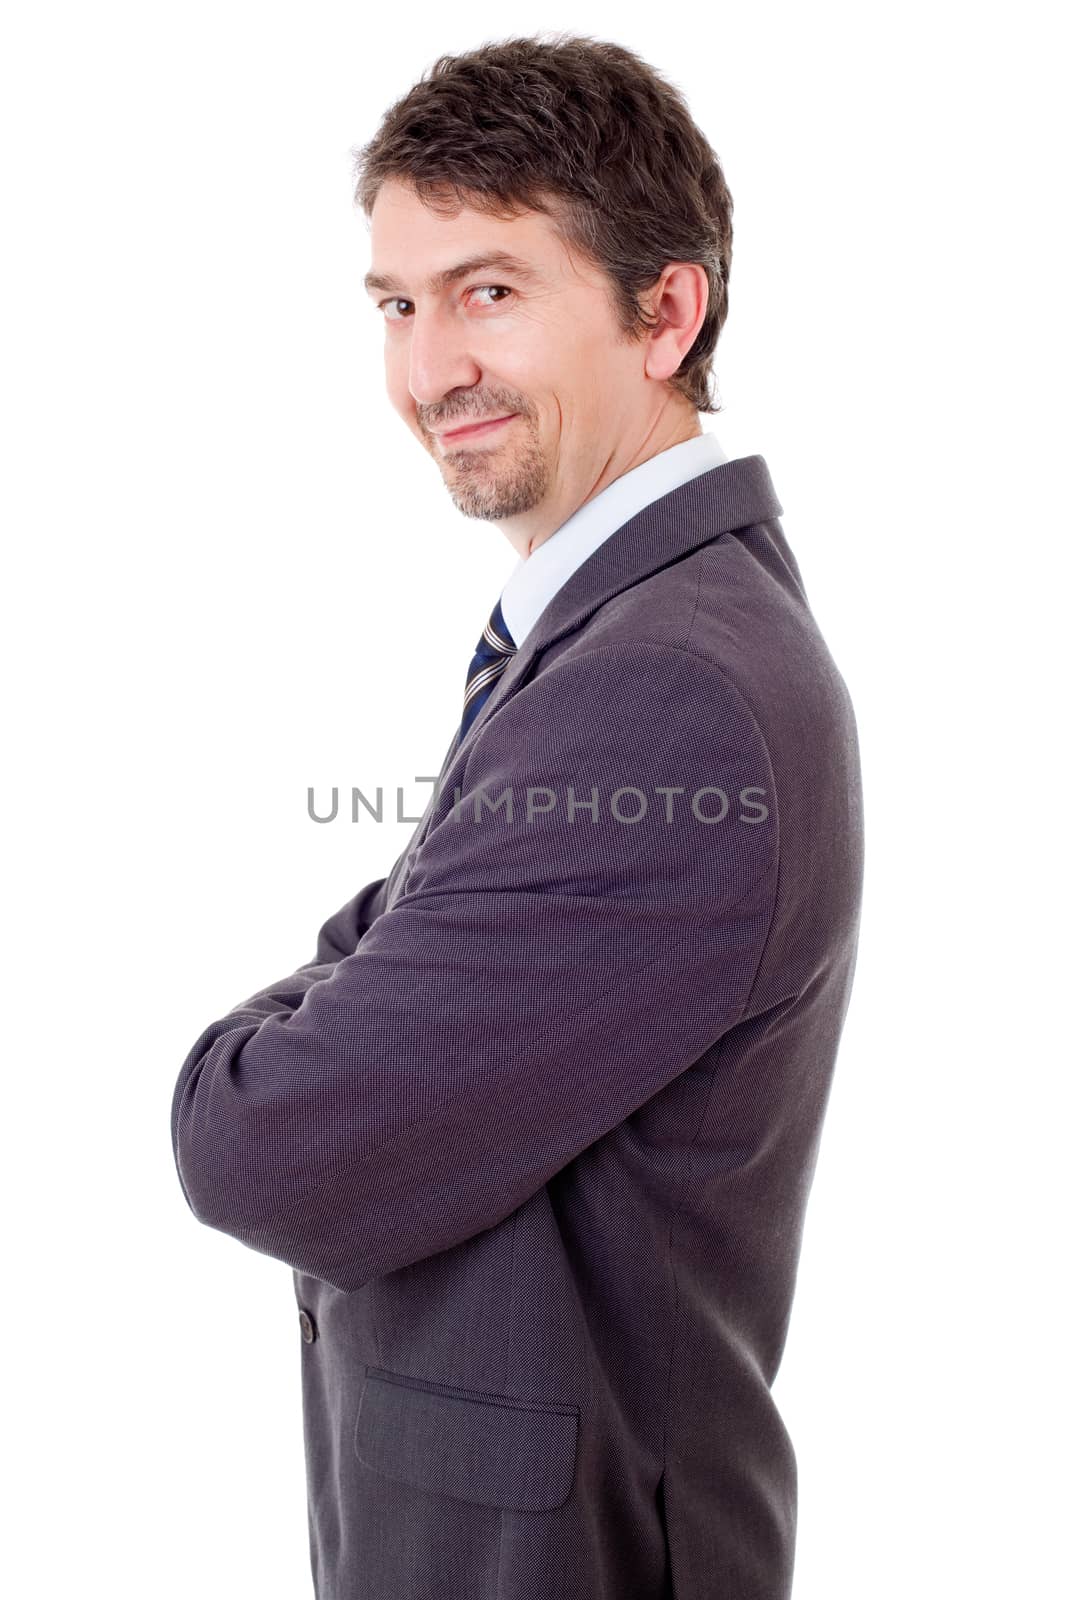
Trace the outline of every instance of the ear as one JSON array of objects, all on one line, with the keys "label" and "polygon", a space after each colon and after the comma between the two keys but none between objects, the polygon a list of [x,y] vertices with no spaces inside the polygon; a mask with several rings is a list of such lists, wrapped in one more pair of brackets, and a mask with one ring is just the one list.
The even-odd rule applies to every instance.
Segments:
[{"label": "ear", "polygon": [[705,319],[709,297],[709,284],[705,269],[697,263],[671,262],[665,267],[651,294],[649,308],[658,318],[647,339],[645,371],[649,379],[666,380],[674,374],[697,337]]}]

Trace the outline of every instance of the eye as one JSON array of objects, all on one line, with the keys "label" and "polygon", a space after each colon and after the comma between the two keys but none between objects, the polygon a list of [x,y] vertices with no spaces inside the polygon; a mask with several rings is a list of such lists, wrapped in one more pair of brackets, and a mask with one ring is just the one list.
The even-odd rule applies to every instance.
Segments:
[{"label": "eye", "polygon": [[379,302],[379,307],[385,314],[386,320],[401,320],[401,318],[394,316],[390,316],[386,309],[390,304],[412,306],[412,301],[398,297],[392,297]]},{"label": "eye", "polygon": [[483,293],[487,293],[499,291],[506,295],[510,295],[512,291],[507,286],[501,285],[484,285],[477,286],[471,290],[471,294]]}]

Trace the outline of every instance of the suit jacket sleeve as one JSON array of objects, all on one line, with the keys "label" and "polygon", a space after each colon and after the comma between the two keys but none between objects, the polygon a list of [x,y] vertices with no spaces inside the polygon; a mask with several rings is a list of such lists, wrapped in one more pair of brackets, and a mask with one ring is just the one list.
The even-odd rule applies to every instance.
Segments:
[{"label": "suit jacket sleeve", "polygon": [[326,921],[318,932],[316,963],[335,962],[353,953],[361,939],[384,908],[384,894],[387,878],[371,881]]},{"label": "suit jacket sleeve", "polygon": [[[427,831],[398,897],[381,911],[381,885],[370,886],[323,927],[318,948],[329,959],[244,1002],[200,1034],[181,1069],[172,1101],[172,1138],[183,1189],[197,1219],[342,1290],[452,1247],[498,1222],[696,1060],[745,1014],[775,907],[778,833],[774,780],[763,736],[741,696],[714,664],[680,649],[621,642],[554,662],[515,693],[472,734],[461,800]],[[377,894],[378,914],[359,932]]]}]

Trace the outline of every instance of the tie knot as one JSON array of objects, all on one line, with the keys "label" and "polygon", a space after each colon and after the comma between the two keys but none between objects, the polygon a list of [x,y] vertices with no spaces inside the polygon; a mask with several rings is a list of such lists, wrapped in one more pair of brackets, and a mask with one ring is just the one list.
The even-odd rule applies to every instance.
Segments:
[{"label": "tie knot", "polygon": [[487,654],[508,656],[516,651],[517,647],[508,629],[504,619],[501,601],[498,599],[494,606],[489,619],[483,631],[478,647],[478,651]]}]

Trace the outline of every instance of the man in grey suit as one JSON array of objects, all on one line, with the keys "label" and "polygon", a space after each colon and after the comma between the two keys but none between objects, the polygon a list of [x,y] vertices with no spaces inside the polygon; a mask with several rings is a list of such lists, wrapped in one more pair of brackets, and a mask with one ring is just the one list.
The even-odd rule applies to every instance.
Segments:
[{"label": "man in grey suit", "polygon": [[513,39],[441,61],[391,110],[360,157],[359,200],[372,222],[370,289],[383,321],[388,395],[467,515],[498,523],[519,557],[474,653],[459,720],[432,803],[388,877],[367,884],[320,928],[315,959],[210,1024],[192,1046],[173,1093],[172,1138],[183,1191],[197,1219],[291,1266],[300,1324],[312,1576],[319,1600],[786,1600],[792,1584],[796,1506],[795,1454],[770,1392],[786,1337],[805,1212],[856,956],[863,858],[859,759],[851,700],[810,610],[763,456],[729,460],[701,423],[729,282],[732,204],[717,160],[678,93],[641,60],[615,44]]}]

